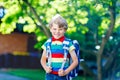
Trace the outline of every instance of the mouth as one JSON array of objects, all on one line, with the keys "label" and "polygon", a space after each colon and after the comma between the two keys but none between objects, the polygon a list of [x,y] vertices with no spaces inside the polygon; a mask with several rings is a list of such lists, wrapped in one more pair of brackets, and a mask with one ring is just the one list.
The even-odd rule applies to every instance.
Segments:
[{"label": "mouth", "polygon": [[61,36],[58,34],[53,34],[56,36]]},{"label": "mouth", "polygon": [[55,38],[59,38],[61,36],[59,35],[54,35]]}]

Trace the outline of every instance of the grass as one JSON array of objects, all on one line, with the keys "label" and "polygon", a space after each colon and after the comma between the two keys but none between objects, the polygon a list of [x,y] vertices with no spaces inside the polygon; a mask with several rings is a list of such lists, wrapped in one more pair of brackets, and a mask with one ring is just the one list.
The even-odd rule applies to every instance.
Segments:
[{"label": "grass", "polygon": [[28,78],[31,80],[46,80],[44,78],[45,72],[43,70],[39,69],[10,69],[6,71],[8,72],[7,73],[18,76]]},{"label": "grass", "polygon": [[[31,80],[45,80],[45,74],[44,70],[40,69],[7,69],[5,72],[10,74],[18,76],[27,78]],[[73,79],[74,80],[94,80],[89,77],[79,76]]]}]

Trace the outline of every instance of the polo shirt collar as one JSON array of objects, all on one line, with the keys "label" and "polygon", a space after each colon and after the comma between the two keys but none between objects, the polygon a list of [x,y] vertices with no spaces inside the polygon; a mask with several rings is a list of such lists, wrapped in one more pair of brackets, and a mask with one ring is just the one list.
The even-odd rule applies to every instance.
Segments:
[{"label": "polo shirt collar", "polygon": [[52,36],[52,41],[58,41],[63,42],[65,38],[65,36],[60,37],[62,38],[57,39]]}]

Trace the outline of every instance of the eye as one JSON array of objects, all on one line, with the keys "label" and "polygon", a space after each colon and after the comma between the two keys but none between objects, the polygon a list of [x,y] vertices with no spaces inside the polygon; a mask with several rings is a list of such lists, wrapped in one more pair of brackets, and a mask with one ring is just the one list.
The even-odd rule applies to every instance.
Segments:
[{"label": "eye", "polygon": [[62,30],[62,28],[58,29],[61,30]]},{"label": "eye", "polygon": [[58,29],[61,31],[62,31],[62,29]]}]

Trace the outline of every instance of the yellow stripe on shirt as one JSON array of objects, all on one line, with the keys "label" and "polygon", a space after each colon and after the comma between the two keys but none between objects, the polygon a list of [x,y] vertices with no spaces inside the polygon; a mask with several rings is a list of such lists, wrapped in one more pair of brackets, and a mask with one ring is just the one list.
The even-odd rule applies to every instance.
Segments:
[{"label": "yellow stripe on shirt", "polygon": [[60,44],[61,46],[62,42],[58,41],[53,41],[52,44],[58,44],[59,45]]},{"label": "yellow stripe on shirt", "polygon": [[52,62],[63,62],[64,59],[62,58],[52,58]]},{"label": "yellow stripe on shirt", "polygon": [[75,50],[75,47],[73,46],[71,46],[69,50],[70,53],[72,50]]},{"label": "yellow stripe on shirt", "polygon": [[[56,58],[52,58],[52,62],[63,62],[64,58],[58,58],[60,59]],[[67,57],[67,62],[69,60]]]}]

